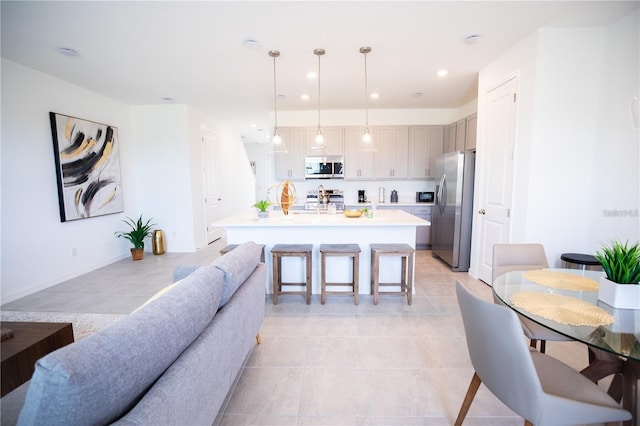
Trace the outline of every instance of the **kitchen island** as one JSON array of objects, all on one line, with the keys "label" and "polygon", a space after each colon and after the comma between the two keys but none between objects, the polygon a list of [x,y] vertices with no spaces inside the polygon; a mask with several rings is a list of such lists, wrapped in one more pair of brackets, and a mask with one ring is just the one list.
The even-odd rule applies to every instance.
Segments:
[{"label": "kitchen island", "polygon": [[[370,294],[370,243],[406,243],[415,249],[416,235],[416,228],[420,226],[430,226],[430,222],[400,210],[377,210],[371,218],[363,216],[356,218],[349,218],[340,213],[336,214],[319,214],[314,211],[291,211],[287,217],[280,211],[271,211],[268,219],[259,221],[255,212],[242,213],[225,218],[215,223],[215,226],[226,228],[227,244],[240,244],[249,240],[265,245],[265,264],[271,272],[271,248],[276,244],[313,244],[312,294],[320,294],[320,265],[319,244],[359,244],[362,251],[360,257],[360,294]],[[327,258],[327,282],[345,282],[351,279],[350,260],[340,257]],[[303,259],[287,258],[283,260],[283,282],[304,282]],[[399,281],[401,266],[400,258],[385,258],[380,262],[381,282],[394,282]],[[272,293],[272,277],[270,272],[267,277],[266,288],[267,293]]]}]

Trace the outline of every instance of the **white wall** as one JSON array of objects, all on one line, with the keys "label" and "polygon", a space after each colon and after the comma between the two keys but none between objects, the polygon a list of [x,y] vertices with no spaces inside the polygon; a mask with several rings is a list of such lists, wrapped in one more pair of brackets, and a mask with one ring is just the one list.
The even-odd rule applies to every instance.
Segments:
[{"label": "white wall", "polygon": [[[161,105],[159,106],[140,106],[132,107],[133,139],[135,143],[137,180],[141,189],[138,195],[139,205],[145,207],[137,214],[143,214],[147,218],[152,217],[158,228],[164,231],[167,251],[193,251],[195,247],[193,225],[192,194],[191,179],[190,175],[188,106],[184,105]],[[148,252],[151,247],[145,247]]]},{"label": "white wall", "polygon": [[[589,185],[594,195],[591,199],[586,211],[589,227],[589,237],[586,243],[586,249],[590,251],[598,250],[600,242],[607,242],[614,238],[631,242],[640,240],[640,220],[638,213],[640,202],[640,129],[634,128],[631,110],[632,97],[640,95],[640,25],[640,12],[637,11],[623,18],[607,29],[604,38],[604,69],[598,86],[599,90],[597,108],[598,120],[596,128],[591,178]],[[608,211],[618,215],[607,215]]]},{"label": "white wall", "polygon": [[[605,28],[547,28],[536,31],[480,71],[479,82],[478,115],[478,163],[482,164],[482,153],[489,145],[483,134],[486,92],[512,75],[520,77],[519,112],[514,170],[514,189],[511,242],[539,242],[544,243],[551,266],[560,266],[560,255],[565,252],[593,253],[601,241],[616,237],[632,241],[640,239],[638,213],[640,180],[638,174],[639,145],[637,129],[632,129],[629,109],[631,98],[638,93],[638,38],[638,10]],[[636,217],[603,217],[602,209],[617,209],[635,211]],[[475,273],[478,252],[479,226],[474,226],[471,272]],[[481,165],[475,174],[482,177]]]},{"label": "white wall", "polygon": [[[120,221],[125,215],[116,214],[62,223],[60,221],[52,138],[48,113],[52,111],[112,125],[118,128],[121,172],[125,214],[134,215],[137,210],[136,184],[134,172],[135,155],[131,139],[129,106],[25,67],[3,58],[1,63],[2,79],[2,167],[1,172],[2,184],[2,274],[0,288],[2,302],[7,302],[113,262],[129,255],[127,241],[115,238],[113,234],[124,226]],[[77,256],[71,255],[74,248]]]},{"label": "white wall", "polygon": [[[253,179],[239,130],[225,124],[225,119],[208,117],[192,108],[184,105],[170,105],[131,107],[2,58],[2,156],[1,272],[0,303],[6,303],[130,256],[128,240],[114,238],[114,231],[127,229],[121,221],[127,216],[136,218],[141,212],[166,232],[167,251],[193,251],[206,245],[205,240],[201,137],[203,128],[211,129],[217,136],[219,144],[219,176],[223,204],[220,209],[220,218],[244,208],[249,210],[254,198]],[[49,110],[112,125],[118,128],[124,213],[62,223],[59,217],[53,147],[49,118]]]}]

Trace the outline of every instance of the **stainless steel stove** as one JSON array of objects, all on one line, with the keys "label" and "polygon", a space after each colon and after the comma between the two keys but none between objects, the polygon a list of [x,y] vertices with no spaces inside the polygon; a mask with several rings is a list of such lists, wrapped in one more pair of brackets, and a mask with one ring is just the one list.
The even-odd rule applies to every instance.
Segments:
[{"label": "stainless steel stove", "polygon": [[327,211],[329,204],[335,205],[337,211],[344,211],[344,195],[342,190],[328,189],[321,191],[308,191],[306,201],[304,206],[305,210],[317,210],[319,205],[321,211]]}]

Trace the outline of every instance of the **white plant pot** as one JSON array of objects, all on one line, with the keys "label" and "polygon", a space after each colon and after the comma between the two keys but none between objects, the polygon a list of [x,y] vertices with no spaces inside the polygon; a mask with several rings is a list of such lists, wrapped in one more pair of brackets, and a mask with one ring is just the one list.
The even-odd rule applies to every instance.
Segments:
[{"label": "white plant pot", "polygon": [[621,284],[611,281],[605,277],[601,277],[599,282],[598,299],[613,307],[621,309],[640,309],[640,285],[628,284]]},{"label": "white plant pot", "polygon": [[267,220],[269,217],[269,211],[261,212],[260,210],[258,213],[258,219],[261,220]]}]

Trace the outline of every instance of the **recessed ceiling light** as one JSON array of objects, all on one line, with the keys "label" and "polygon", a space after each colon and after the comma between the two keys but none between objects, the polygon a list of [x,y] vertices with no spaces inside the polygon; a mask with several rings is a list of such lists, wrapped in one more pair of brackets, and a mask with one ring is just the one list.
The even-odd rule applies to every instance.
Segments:
[{"label": "recessed ceiling light", "polygon": [[317,73],[313,71],[307,73],[307,78],[311,80],[311,79],[315,79],[317,77]]},{"label": "recessed ceiling light", "polygon": [[479,41],[479,40],[481,36],[478,34],[471,34],[464,38],[464,42],[467,44],[474,44]]},{"label": "recessed ceiling light", "polygon": [[301,96],[301,100],[306,101],[310,99],[308,98],[310,98],[308,94],[302,94]]},{"label": "recessed ceiling light", "polygon": [[410,95],[413,97],[421,97],[423,94],[420,92],[415,92]]},{"label": "recessed ceiling light", "polygon": [[373,99],[378,99],[380,95],[378,94],[380,93],[375,92],[373,93],[371,93],[370,97]]},{"label": "recessed ceiling light", "polygon": [[78,52],[71,48],[61,47],[57,49],[58,53],[59,53],[65,56],[75,57],[78,56]]},{"label": "recessed ceiling light", "polygon": [[437,76],[442,77],[447,76],[448,74],[448,70],[444,69],[442,69],[437,71]]},{"label": "recessed ceiling light", "polygon": [[243,45],[248,48],[252,49],[256,49],[260,47],[259,43],[257,40],[253,39],[247,39],[243,40]]},{"label": "recessed ceiling light", "polygon": [[256,128],[256,124],[254,123],[253,123],[249,125],[251,126],[249,127]]},{"label": "recessed ceiling light", "polygon": [[174,99],[170,97],[163,97],[162,100],[163,102],[170,103],[174,102]]}]

